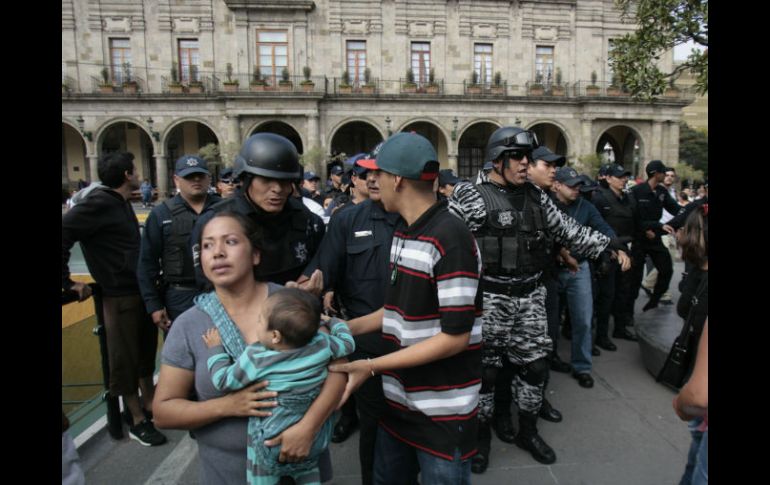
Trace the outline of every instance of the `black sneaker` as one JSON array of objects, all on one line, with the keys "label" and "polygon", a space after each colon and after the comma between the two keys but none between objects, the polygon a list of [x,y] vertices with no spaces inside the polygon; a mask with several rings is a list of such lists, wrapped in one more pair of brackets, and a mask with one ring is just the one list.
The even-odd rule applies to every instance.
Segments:
[{"label": "black sneaker", "polygon": [[152,423],[152,422],[145,420],[134,426],[129,426],[129,437],[137,441],[144,446],[156,446],[165,443],[167,440],[163,434],[156,430]]}]

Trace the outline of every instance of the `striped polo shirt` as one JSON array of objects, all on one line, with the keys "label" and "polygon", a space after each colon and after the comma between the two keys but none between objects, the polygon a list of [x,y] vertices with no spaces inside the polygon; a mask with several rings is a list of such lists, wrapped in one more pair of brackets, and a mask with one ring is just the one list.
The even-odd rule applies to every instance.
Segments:
[{"label": "striped polo shirt", "polygon": [[476,453],[477,410],[481,379],[481,333],[482,291],[477,291],[481,265],[481,259],[475,240],[463,221],[451,214],[444,200],[434,205],[407,229],[402,220],[395,232],[391,248],[389,272],[390,282],[385,300],[382,335],[389,353],[418,343],[442,332],[453,335],[471,332],[468,348],[456,355],[417,367],[384,372],[382,376],[384,393],[388,406],[380,424],[391,435],[419,449],[451,461],[457,448],[463,460]]}]

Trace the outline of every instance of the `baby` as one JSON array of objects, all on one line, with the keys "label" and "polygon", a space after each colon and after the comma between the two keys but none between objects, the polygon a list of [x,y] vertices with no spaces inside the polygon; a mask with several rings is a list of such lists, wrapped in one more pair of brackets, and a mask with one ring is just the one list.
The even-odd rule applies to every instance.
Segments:
[{"label": "baby", "polygon": [[267,298],[257,324],[259,342],[249,345],[234,363],[226,352],[217,329],[212,327],[202,337],[209,350],[208,366],[214,386],[219,390],[239,390],[256,381],[269,380],[268,390],[278,392],[278,406],[273,408],[271,416],[262,418],[250,417],[248,428],[248,462],[247,479],[250,484],[277,484],[282,476],[292,476],[297,484],[320,483],[317,459],[327,447],[333,432],[334,416],[328,419],[316,436],[307,459],[298,463],[279,463],[280,446],[266,447],[263,442],[278,435],[301,419],[318,394],[326,378],[328,361],[350,354],[356,346],[346,323],[335,319],[330,322],[330,334],[318,332],[321,313],[320,301],[310,293],[297,289],[281,289]]}]

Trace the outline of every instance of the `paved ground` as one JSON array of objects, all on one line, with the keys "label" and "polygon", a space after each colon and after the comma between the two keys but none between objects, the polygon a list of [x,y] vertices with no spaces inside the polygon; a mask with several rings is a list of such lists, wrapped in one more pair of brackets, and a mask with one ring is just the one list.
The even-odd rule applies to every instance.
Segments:
[{"label": "paved ground", "polygon": [[[583,389],[569,375],[552,373],[548,399],[564,414],[564,421],[556,424],[539,420],[541,435],[556,450],[557,462],[549,466],[538,464],[527,452],[493,438],[493,450],[489,469],[482,475],[472,475],[473,484],[590,485],[637,485],[678,483],[685,464],[690,440],[686,424],[677,418],[671,407],[673,392],[657,383],[644,367],[638,343],[618,340],[618,352],[605,352],[594,360],[595,388]],[[114,441],[102,430],[80,447],[80,453],[88,483],[117,485],[130,484],[198,484],[196,446],[184,431],[167,431],[169,443],[157,448],[145,448],[130,440]],[[337,485],[360,484],[356,434],[344,443],[331,445],[335,477],[331,483]],[[652,319],[678,330],[683,322],[675,314],[673,306],[666,306],[636,317],[639,326]],[[680,263],[675,266],[675,277],[671,284],[675,301],[678,297],[676,286],[682,269]],[[559,347],[563,359],[568,360],[569,342],[563,339]],[[637,301],[639,308],[647,301],[643,294]]]}]

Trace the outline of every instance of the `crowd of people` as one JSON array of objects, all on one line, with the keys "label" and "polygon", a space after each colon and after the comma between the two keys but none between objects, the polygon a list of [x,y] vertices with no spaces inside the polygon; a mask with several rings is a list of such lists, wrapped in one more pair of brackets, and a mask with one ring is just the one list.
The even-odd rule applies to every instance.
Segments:
[{"label": "crowd of people", "polygon": [[[554,464],[557,455],[538,432],[537,420],[562,421],[562,415],[545,397],[551,371],[569,373],[581,388],[593,388],[592,359],[603,351],[618,351],[611,338],[634,341],[634,305],[641,288],[649,294],[643,312],[672,301],[668,289],[677,252],[677,228],[693,240],[693,219],[707,213],[707,183],[698,201],[675,189],[675,171],[657,159],[645,165],[646,180],[631,187],[629,173],[619,164],[602,165],[596,181],[566,165],[566,159],[540,145],[534,133],[514,126],[497,129],[485,144],[485,164],[474,182],[460,179],[450,169],[440,169],[436,151],[427,139],[414,133],[397,133],[362,155],[331,167],[325,189],[318,174],[302,168],[296,148],[284,137],[270,133],[253,134],[244,143],[232,166],[220,172],[215,193],[206,160],[190,154],[176,160],[173,179],[177,194],[153,207],[141,233],[129,198],[140,186],[130,152],[106,154],[98,161],[99,184],[74,202],[62,219],[62,287],[88,299],[92,287],[71,280],[68,265],[71,246],[80,241],[91,274],[101,289],[110,358],[110,393],[123,399],[130,438],[148,447],[167,441],[158,428],[188,429],[198,442],[202,483],[282,483],[290,477],[296,484],[319,483],[333,476],[327,443],[345,441],[358,426],[362,483],[386,484],[421,483],[470,483],[472,473],[485,473],[492,455],[491,434],[530,453],[538,463]],[[673,403],[681,418],[694,418],[691,476],[706,477],[707,415],[688,406],[703,406],[702,385]],[[704,279],[702,252],[688,250],[686,291]],[[157,389],[152,381],[159,328],[164,338]],[[560,360],[556,347],[560,332],[571,343],[569,363]],[[694,366],[694,379],[703,380],[701,364]],[[512,404],[517,405],[518,427],[512,421]]]}]

